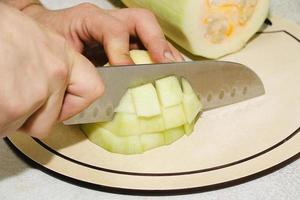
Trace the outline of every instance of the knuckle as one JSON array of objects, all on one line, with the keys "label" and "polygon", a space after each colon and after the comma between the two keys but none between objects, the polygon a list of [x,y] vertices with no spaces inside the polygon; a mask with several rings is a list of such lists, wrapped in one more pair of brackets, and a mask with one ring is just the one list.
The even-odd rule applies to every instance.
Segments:
[{"label": "knuckle", "polygon": [[95,90],[94,99],[96,99],[100,97],[104,94],[105,88],[102,82],[100,80],[96,85],[95,89],[94,92]]},{"label": "knuckle", "polygon": [[66,63],[62,61],[58,61],[49,69],[50,71],[50,76],[55,79],[58,80],[66,81],[68,79],[69,71],[67,63]]},{"label": "knuckle", "polygon": [[28,109],[29,110],[25,104],[21,101],[17,99],[18,100],[14,99],[16,100],[7,101],[7,103],[5,105],[5,112],[4,110],[7,119],[10,121],[14,121],[20,118],[27,113]]},{"label": "knuckle", "polygon": [[98,80],[93,82],[93,87],[90,87],[89,89],[91,92],[90,91],[87,100],[90,102],[92,102],[100,97],[104,94],[105,89],[103,84],[101,80],[100,79]]},{"label": "knuckle", "polygon": [[128,28],[125,24],[121,22],[116,20],[114,23],[112,23],[108,31],[109,35],[110,34],[118,35],[129,34]]}]

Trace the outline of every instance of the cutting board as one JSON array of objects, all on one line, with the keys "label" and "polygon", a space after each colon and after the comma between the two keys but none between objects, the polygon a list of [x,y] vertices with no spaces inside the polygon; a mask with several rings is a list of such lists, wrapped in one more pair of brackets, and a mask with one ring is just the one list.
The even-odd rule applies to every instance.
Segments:
[{"label": "cutting board", "polygon": [[[197,192],[207,190],[212,190],[244,182],[261,176],[271,172],[298,158],[300,150],[300,43],[300,29],[297,25],[275,18],[271,18],[270,22],[239,52],[225,57],[221,60],[238,62],[246,65],[256,72],[263,82],[266,90],[266,95],[236,104],[205,112],[197,123],[193,134],[183,138],[171,145],[159,148],[137,155],[119,155],[108,152],[88,141],[86,137],[77,126],[65,126],[61,124],[57,125],[48,138],[41,140],[35,139],[19,132],[7,138],[8,143],[28,162],[33,163],[45,172],[67,181],[86,187],[120,193],[139,194],[171,194]],[[194,59],[200,58],[190,57]]]}]

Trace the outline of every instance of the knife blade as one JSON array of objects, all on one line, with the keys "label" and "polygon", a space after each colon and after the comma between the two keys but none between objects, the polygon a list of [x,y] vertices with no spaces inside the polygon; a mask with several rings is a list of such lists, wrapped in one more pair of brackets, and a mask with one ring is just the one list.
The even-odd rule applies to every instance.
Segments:
[{"label": "knife blade", "polygon": [[138,86],[145,83],[154,82],[154,80],[167,76],[174,75],[179,78],[183,77],[188,80],[197,94],[200,98],[203,105],[204,111],[253,98],[261,95],[265,93],[264,87],[262,82],[255,72],[243,65],[238,63],[219,61],[193,61],[189,62],[174,63],[158,64],[150,64],[126,66],[108,67],[98,67],[97,70],[105,85],[105,90],[104,95],[93,103],[86,109],[63,123],[67,125],[110,121],[113,117],[115,108],[128,88]]}]

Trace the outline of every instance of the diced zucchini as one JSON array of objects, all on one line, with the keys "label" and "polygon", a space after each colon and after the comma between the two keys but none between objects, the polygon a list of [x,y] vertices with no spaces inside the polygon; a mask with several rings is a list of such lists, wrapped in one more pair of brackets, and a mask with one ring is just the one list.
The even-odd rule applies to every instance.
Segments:
[{"label": "diced zucchini", "polygon": [[116,109],[115,108],[115,112],[121,113],[125,113],[134,114],[136,113],[135,108],[132,97],[130,88],[125,94],[120,101],[120,102]]},{"label": "diced zucchini", "polygon": [[161,104],[163,108],[165,108],[181,104],[182,100],[182,91],[181,86],[178,80],[175,76],[170,76],[168,77],[156,80],[155,83],[159,99]]},{"label": "diced zucchini", "polygon": [[163,119],[161,115],[156,115],[158,116],[150,117],[139,117],[140,127],[141,133],[148,133],[159,132],[165,130],[164,120]]},{"label": "diced zucchini", "polygon": [[165,138],[163,133],[152,133],[150,134],[145,134],[141,135],[140,140],[141,138],[141,143],[143,147],[144,151],[145,151],[161,146],[165,144]]},{"label": "diced zucchini", "polygon": [[180,105],[182,104],[166,108],[163,109],[163,116],[165,124],[166,129],[170,129],[181,126],[186,123],[185,114],[182,105]]},{"label": "diced zucchini", "polygon": [[184,93],[183,98],[183,106],[187,122],[190,123],[195,119],[197,115],[202,109],[202,105],[200,101],[196,95],[195,94],[185,95]]},{"label": "diced zucchini", "polygon": [[184,130],[186,135],[188,136],[192,133],[194,129],[195,121],[190,122],[192,123],[188,123],[184,124]]},{"label": "diced zucchini", "polygon": [[192,94],[195,94],[194,91],[191,86],[189,82],[184,78],[182,78],[181,81],[182,85],[183,93],[188,95]]},{"label": "diced zucchini", "polygon": [[[175,76],[170,76],[156,81],[155,87],[151,83],[134,88],[128,90],[120,101],[119,105],[115,110],[115,115],[112,121],[101,123],[85,124],[81,125],[81,130],[86,134],[90,141],[110,152],[122,154],[138,154],[157,147],[170,144],[181,138],[184,134],[188,135],[192,133],[197,114],[199,113],[202,107],[200,102],[189,83],[184,79],[182,79],[182,90],[180,84]],[[131,56],[134,56],[134,61],[142,63],[145,58],[151,59],[146,51],[131,51]]]},{"label": "diced zucchini", "polygon": [[121,153],[125,152],[125,147],[124,142],[122,138],[115,135],[109,131],[103,128],[97,128],[95,132],[92,132],[86,131],[87,135],[89,135],[92,133],[93,137],[89,137],[90,141],[91,141],[97,145],[98,145],[107,150],[114,153]]},{"label": "diced zucchini", "polygon": [[140,140],[139,136],[131,136],[122,138],[124,141],[124,152],[121,153],[130,154],[136,154],[143,153],[143,151],[144,151],[141,143]]},{"label": "diced zucchini", "polygon": [[130,53],[130,55],[135,64],[147,64],[152,63],[152,60],[148,52],[147,51],[135,50],[131,50]]},{"label": "diced zucchini", "polygon": [[138,117],[134,114],[122,113],[116,113],[114,118],[112,121],[104,123],[101,124],[102,127],[119,136],[127,136],[136,135],[140,134],[140,129]]},{"label": "diced zucchini", "polygon": [[132,89],[132,94],[134,103],[136,110],[137,115],[141,117],[151,117],[162,114],[161,113],[161,111],[159,102],[156,91],[154,87],[151,83],[150,83]]},{"label": "diced zucchini", "polygon": [[174,142],[183,136],[185,133],[183,126],[181,126],[179,127],[167,130],[164,132],[165,140],[165,144],[168,145]]},{"label": "diced zucchini", "polygon": [[190,123],[194,120],[199,112],[201,112],[203,106],[202,105],[199,99],[193,90],[191,86],[187,80],[183,78],[182,80],[183,94],[183,106],[187,122]]}]

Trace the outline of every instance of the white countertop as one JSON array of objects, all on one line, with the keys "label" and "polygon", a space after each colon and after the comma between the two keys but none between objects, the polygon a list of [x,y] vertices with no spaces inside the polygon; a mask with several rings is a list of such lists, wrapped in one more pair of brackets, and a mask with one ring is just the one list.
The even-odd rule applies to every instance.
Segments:
[{"label": "white countertop", "polygon": [[[169,197],[140,197],[120,195],[96,191],[76,186],[57,179],[29,166],[17,157],[7,145],[0,138],[0,200],[6,200],[19,199],[23,200],[32,199],[62,199],[66,200],[70,199],[74,200],[79,199],[103,199],[107,200],[118,199],[150,199],[154,198],[177,199],[208,199],[212,200],[217,199],[235,200],[236,199],[259,200],[273,200],[282,199],[286,200],[290,199],[293,200],[300,199],[300,159],[287,166],[273,173],[255,180],[239,185],[215,191],[201,193],[188,195]],[[272,0],[271,13],[290,19],[300,24],[300,0]],[[77,4],[84,0],[42,0],[48,7],[53,9],[65,7]],[[103,7],[109,8],[111,6],[103,0],[89,0]]]}]

